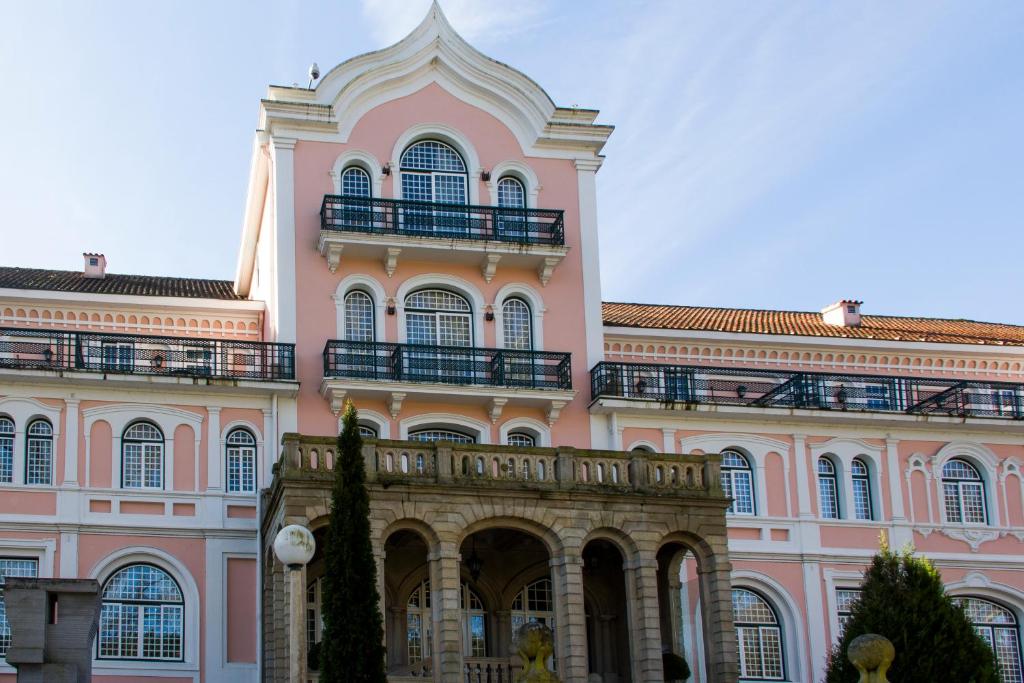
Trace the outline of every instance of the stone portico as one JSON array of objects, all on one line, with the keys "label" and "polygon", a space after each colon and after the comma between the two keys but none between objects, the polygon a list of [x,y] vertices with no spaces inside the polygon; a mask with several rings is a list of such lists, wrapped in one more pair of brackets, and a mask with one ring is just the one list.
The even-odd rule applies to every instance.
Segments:
[{"label": "stone portico", "polygon": [[[707,680],[731,683],[737,676],[725,519],[726,500],[719,485],[719,455],[665,455],[652,453],[368,440],[363,448],[371,499],[371,522],[387,641],[389,680],[463,681],[480,669],[480,681],[511,681],[519,662],[511,650],[512,627],[530,618],[548,622],[556,634],[555,668],[566,683],[652,683],[662,681],[662,653],[681,652],[679,564],[689,552],[699,566],[701,611]],[[335,439],[287,434],[271,488],[264,494],[262,522],[264,681],[287,681],[289,601],[285,568],[274,559],[270,545],[278,529],[287,524],[306,524],[320,539],[328,520]],[[321,550],[304,571],[309,629],[316,630],[317,580],[322,573]]]}]

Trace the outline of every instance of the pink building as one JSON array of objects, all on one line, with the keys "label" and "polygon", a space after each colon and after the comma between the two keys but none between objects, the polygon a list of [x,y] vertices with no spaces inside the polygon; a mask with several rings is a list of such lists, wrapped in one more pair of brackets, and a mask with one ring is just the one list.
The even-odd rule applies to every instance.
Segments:
[{"label": "pink building", "polygon": [[[94,672],[98,681],[284,681],[288,662],[319,643],[319,554],[304,571],[306,623],[300,652],[288,651],[283,569],[266,550],[281,524],[304,523],[319,537],[326,521],[325,492],[342,403],[354,400],[365,432],[391,680],[464,680],[465,671],[514,669],[508,645],[515,626],[533,618],[555,627],[558,672],[568,683],[662,682],[662,652],[684,655],[696,681],[819,681],[866,562],[884,531],[894,546],[911,543],[938,563],[950,592],[962,598],[998,653],[1006,682],[1022,682],[1020,632],[1024,609],[1024,327],[966,321],[862,315],[859,301],[840,301],[817,313],[601,303],[595,177],[612,127],[595,123],[598,111],[559,107],[526,75],[480,54],[455,33],[435,4],[419,27],[395,46],[353,58],[328,71],[313,89],[273,86],[261,103],[235,282],[111,274],[101,254],[86,254],[81,272],[0,267],[0,576],[96,577],[105,590]],[[0,653],[10,639],[0,610]],[[13,670],[0,662],[0,681],[14,680]]]}]

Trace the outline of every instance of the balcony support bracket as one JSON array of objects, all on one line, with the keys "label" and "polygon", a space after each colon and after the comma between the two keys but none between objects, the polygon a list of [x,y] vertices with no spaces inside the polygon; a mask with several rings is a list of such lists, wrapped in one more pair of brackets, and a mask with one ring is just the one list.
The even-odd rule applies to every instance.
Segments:
[{"label": "balcony support bracket", "polygon": [[566,406],[568,402],[563,400],[551,400],[548,405],[546,412],[547,421],[549,426],[553,426],[558,419],[560,415],[561,410]]},{"label": "balcony support bracket", "polygon": [[392,277],[397,268],[399,255],[401,254],[402,249],[398,247],[390,247],[386,249],[384,264],[385,271],[388,277]]},{"label": "balcony support bracket", "polygon": [[406,393],[400,392],[391,392],[388,398],[388,408],[392,418],[397,419],[402,407],[402,403],[406,397]]},{"label": "balcony support bracket", "polygon": [[490,283],[493,279],[495,275],[499,261],[501,260],[501,254],[486,254],[484,260],[481,265],[481,272],[485,280],[485,282]]},{"label": "balcony support bracket", "polygon": [[544,258],[538,268],[538,276],[542,286],[546,286],[550,280],[556,267],[561,261],[563,257],[557,256],[549,256]]},{"label": "balcony support bracket", "polygon": [[326,252],[325,254],[330,272],[335,273],[339,265],[344,246],[334,242],[326,244]]},{"label": "balcony support bracket", "polygon": [[493,425],[496,424],[502,413],[503,409],[508,402],[508,398],[499,398],[495,397],[490,400],[488,404],[488,413]]},{"label": "balcony support bracket", "polygon": [[340,417],[344,409],[345,400],[348,392],[344,389],[330,388],[327,393],[327,398],[330,404],[330,410],[335,416]]}]

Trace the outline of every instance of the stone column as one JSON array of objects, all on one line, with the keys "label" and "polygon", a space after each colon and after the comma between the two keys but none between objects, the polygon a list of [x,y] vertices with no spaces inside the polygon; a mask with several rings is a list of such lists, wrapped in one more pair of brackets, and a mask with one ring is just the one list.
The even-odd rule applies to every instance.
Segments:
[{"label": "stone column", "polygon": [[565,683],[585,683],[588,677],[587,642],[581,556],[577,550],[565,550],[561,556],[552,558],[550,562],[554,592],[556,627],[556,653],[560,676]]},{"label": "stone column", "polygon": [[429,555],[431,582],[431,595],[433,626],[433,677],[438,683],[461,680],[463,662],[461,649],[460,602],[461,579],[460,572],[461,557],[455,542],[441,542]]},{"label": "stone column", "polygon": [[641,551],[637,557],[625,563],[626,584],[628,588],[628,600],[632,680],[648,683],[662,683],[664,679],[661,652],[661,633],[657,575],[658,563],[653,551]]},{"label": "stone column", "polygon": [[511,627],[511,613],[507,610],[496,610],[494,613],[494,649],[493,656],[507,658],[512,656],[511,645],[513,636],[510,631]]},{"label": "stone column", "polygon": [[724,557],[728,554],[724,538],[712,545],[712,556],[703,558],[698,562],[699,585],[702,608],[702,622],[708,680],[718,683],[736,683],[738,676],[738,648],[732,616],[731,577],[731,563],[724,561],[716,561],[715,555]]}]

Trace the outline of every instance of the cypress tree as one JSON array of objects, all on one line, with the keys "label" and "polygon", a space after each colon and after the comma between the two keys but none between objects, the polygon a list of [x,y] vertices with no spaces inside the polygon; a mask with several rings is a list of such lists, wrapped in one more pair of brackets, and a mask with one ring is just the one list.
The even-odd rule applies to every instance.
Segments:
[{"label": "cypress tree", "polygon": [[323,638],[320,654],[320,682],[325,683],[386,683],[382,620],[377,587],[377,574],[370,536],[369,499],[356,408],[348,401],[344,415],[343,428],[338,438],[329,526],[325,544],[325,571],[322,596]]},{"label": "cypress tree", "polygon": [[860,599],[852,606],[852,613],[839,642],[829,655],[826,683],[855,683],[860,677],[846,655],[848,646],[854,638],[867,633],[881,634],[893,642],[896,657],[888,673],[889,680],[903,683],[936,683],[942,681],[965,683],[1000,683],[993,651],[977,633],[964,612],[945,592],[939,573],[928,559],[915,556],[912,549],[892,553],[883,540],[882,547],[865,573]]}]

